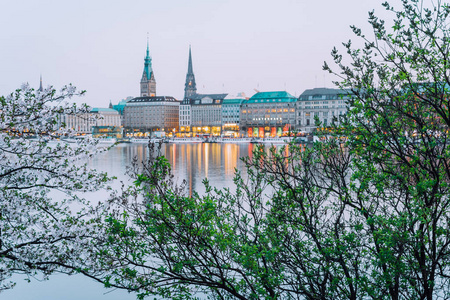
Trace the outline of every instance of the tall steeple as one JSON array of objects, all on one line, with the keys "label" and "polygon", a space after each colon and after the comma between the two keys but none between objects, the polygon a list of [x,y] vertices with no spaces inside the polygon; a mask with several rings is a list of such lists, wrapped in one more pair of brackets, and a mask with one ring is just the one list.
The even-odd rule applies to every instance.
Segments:
[{"label": "tall steeple", "polygon": [[156,82],[154,77],[154,73],[152,69],[151,58],[149,54],[149,44],[148,35],[147,38],[147,45],[146,56],[144,59],[144,68],[142,76],[140,85],[141,87],[141,97],[146,96],[156,96]]},{"label": "tall steeple", "polygon": [[143,76],[145,75],[147,79],[150,79],[152,71],[151,60],[151,58],[149,54],[149,43],[147,39],[147,45],[146,56],[144,60],[145,61],[144,66]]},{"label": "tall steeple", "polygon": [[189,54],[188,67],[188,71],[186,76],[185,91],[184,99],[190,98],[191,97],[196,94],[197,89],[196,88],[195,75],[194,77],[192,62],[191,50],[191,46],[189,46]]},{"label": "tall steeple", "polygon": [[40,76],[40,84],[39,91],[43,91],[42,76],[41,74]]}]

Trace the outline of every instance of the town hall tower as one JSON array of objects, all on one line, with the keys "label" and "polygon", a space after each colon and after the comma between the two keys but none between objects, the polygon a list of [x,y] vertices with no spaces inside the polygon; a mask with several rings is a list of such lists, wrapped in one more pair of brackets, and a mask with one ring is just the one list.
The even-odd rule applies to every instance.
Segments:
[{"label": "town hall tower", "polygon": [[148,96],[156,96],[156,83],[153,70],[152,69],[151,58],[149,54],[149,45],[147,40],[147,48],[143,72],[140,84],[140,95],[141,97]]}]

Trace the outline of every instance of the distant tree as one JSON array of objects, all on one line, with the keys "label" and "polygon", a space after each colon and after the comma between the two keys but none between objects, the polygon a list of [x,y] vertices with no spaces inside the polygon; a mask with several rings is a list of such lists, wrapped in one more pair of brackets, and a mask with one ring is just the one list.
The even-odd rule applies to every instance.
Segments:
[{"label": "distant tree", "polygon": [[61,121],[61,115],[81,113],[89,111],[87,106],[77,107],[64,101],[81,93],[71,86],[64,87],[59,93],[50,87],[41,91],[32,89],[26,84],[6,97],[0,97],[0,278],[1,290],[10,288],[15,284],[9,280],[13,274],[24,274],[28,276],[47,276],[55,271],[71,272],[76,260],[82,257],[86,248],[80,247],[80,241],[89,236],[95,231],[95,222],[86,216],[95,212],[95,208],[79,196],[78,192],[93,191],[103,187],[108,179],[106,175],[89,169],[87,159],[97,152],[94,141],[86,140],[74,147],[62,142],[57,142],[58,135],[71,133]]},{"label": "distant tree", "polygon": [[342,57],[336,49],[331,53],[339,71],[334,72],[326,63],[324,68],[340,77],[339,87],[352,91],[352,98],[347,100],[348,112],[332,129],[322,133],[322,140],[309,147],[294,145],[278,150],[259,147],[246,161],[248,180],[236,174],[236,190],[214,190],[206,183],[206,195],[187,195],[185,185],[175,186],[167,160],[157,154],[141,166],[135,163],[131,173],[138,186],[112,200],[113,208],[106,219],[107,231],[98,241],[95,252],[98,274],[108,285],[135,291],[141,296],[156,295],[179,299],[194,298],[197,291],[221,299],[450,299],[450,172],[449,129],[450,121],[449,6],[438,1],[427,4],[417,0],[402,0],[403,9],[397,12],[387,3],[382,5],[395,15],[391,29],[371,12],[368,18],[375,35],[373,41],[354,26],[353,32],[364,41],[364,48],[353,50],[351,41],[345,44],[347,56]]}]

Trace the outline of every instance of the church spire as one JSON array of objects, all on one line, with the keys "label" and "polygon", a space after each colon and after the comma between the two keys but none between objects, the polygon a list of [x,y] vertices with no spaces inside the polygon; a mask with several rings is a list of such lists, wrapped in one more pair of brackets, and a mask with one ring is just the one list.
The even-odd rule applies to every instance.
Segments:
[{"label": "church spire", "polygon": [[192,74],[193,75],[192,59],[191,52],[191,44],[189,47],[189,54],[188,69],[188,74]]},{"label": "church spire", "polygon": [[186,76],[185,91],[184,99],[190,98],[191,97],[196,94],[197,89],[196,88],[195,77],[193,71],[192,59],[191,50],[191,46],[189,46],[189,52],[188,67],[188,71]]},{"label": "church spire", "polygon": [[40,76],[40,84],[39,91],[43,91],[42,77],[42,73]]}]

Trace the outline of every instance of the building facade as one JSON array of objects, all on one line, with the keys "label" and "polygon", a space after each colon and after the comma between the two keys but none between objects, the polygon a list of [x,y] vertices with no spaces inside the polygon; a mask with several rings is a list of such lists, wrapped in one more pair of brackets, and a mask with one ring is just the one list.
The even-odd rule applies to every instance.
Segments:
[{"label": "building facade", "polygon": [[183,100],[180,104],[179,118],[180,134],[184,136],[190,136],[191,130],[191,109],[190,100],[192,99],[183,99]]},{"label": "building facade", "polygon": [[189,47],[188,71],[186,77],[184,98],[180,105],[179,121],[180,125],[180,130],[179,135],[184,136],[208,135],[217,136],[222,134],[222,101],[228,94],[197,94],[197,91],[192,61],[191,48]]},{"label": "building facade", "polygon": [[97,126],[121,127],[121,119],[119,114],[116,110],[108,108],[92,108],[92,110],[88,113],[73,115],[63,115],[62,121],[66,124],[66,128],[72,129],[75,134],[91,134],[93,131],[93,127]]},{"label": "building facade", "polygon": [[240,134],[240,107],[245,98],[232,98],[228,99],[224,99],[222,103],[222,135],[227,136],[234,137],[238,137]]},{"label": "building facade", "polygon": [[345,114],[347,110],[345,100],[350,98],[350,92],[343,91],[339,89],[322,88],[306,89],[300,96],[297,103],[296,126],[297,130],[307,132],[314,132],[317,127],[315,123],[316,116],[322,124],[321,127],[328,127],[333,122],[339,122],[339,116]]},{"label": "building facade", "polygon": [[143,97],[149,96],[151,97],[156,96],[156,83],[151,61],[153,61],[152,60],[149,54],[149,49],[148,40],[147,42],[147,47],[146,56],[144,60],[144,68],[140,84],[140,96]]},{"label": "building facade", "polygon": [[241,133],[250,137],[271,137],[287,135],[289,134],[295,124],[296,118],[296,106],[297,98],[293,96],[285,91],[276,91],[272,92],[259,92],[251,97],[251,98],[242,102],[240,112],[240,121]]},{"label": "building facade", "polygon": [[117,111],[118,111],[119,115],[120,115],[122,127],[124,123],[123,116],[124,109],[128,101],[129,101],[134,98],[132,97],[128,97],[124,99],[123,99],[118,102],[118,104],[114,105],[110,102],[110,107],[108,108],[111,108]]},{"label": "building facade", "polygon": [[191,113],[191,128],[192,134],[197,135],[206,135],[217,136],[221,135],[222,131],[222,103],[227,94],[196,94],[192,96],[190,101]]},{"label": "building facade", "polygon": [[149,134],[156,131],[163,131],[167,134],[178,132],[179,128],[179,108],[180,102],[173,97],[167,96],[155,96],[153,97],[139,97],[128,101],[124,109],[124,127],[128,133],[140,133]]}]

